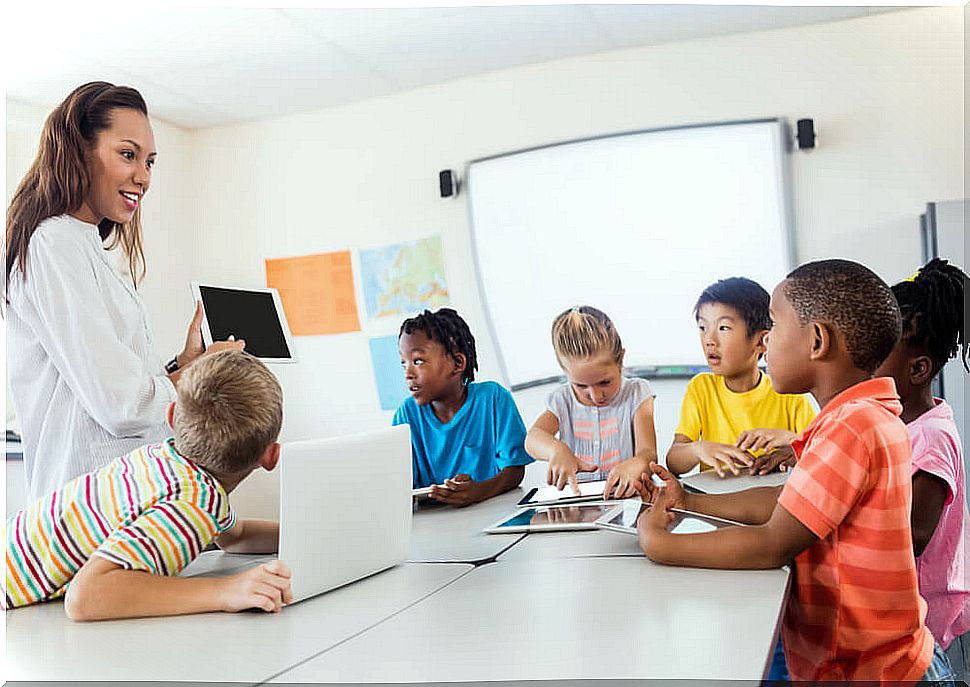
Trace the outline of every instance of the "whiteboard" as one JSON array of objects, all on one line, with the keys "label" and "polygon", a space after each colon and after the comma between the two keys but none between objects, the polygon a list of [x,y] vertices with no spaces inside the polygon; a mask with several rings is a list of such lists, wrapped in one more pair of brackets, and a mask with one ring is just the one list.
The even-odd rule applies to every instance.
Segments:
[{"label": "whiteboard", "polygon": [[628,368],[704,365],[692,306],[706,285],[728,276],[745,276],[760,282],[769,292],[791,270],[793,258],[786,126],[778,119],[635,132],[559,144],[473,161],[467,171],[469,213],[480,291],[506,383],[517,388],[562,374],[551,347],[550,331],[553,318],[564,309],[581,303],[598,307],[612,317],[623,340]]}]

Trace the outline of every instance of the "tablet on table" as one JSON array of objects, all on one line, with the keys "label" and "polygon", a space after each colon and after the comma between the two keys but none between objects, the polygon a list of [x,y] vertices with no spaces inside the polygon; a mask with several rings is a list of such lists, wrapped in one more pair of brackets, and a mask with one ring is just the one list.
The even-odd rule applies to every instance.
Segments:
[{"label": "tablet on table", "polygon": [[514,533],[552,531],[587,530],[595,530],[597,520],[613,509],[614,505],[605,503],[578,503],[569,505],[543,506],[521,509],[484,529],[485,533]]},{"label": "tablet on table", "polygon": [[[552,505],[561,505],[573,503],[596,501],[603,501],[603,494],[607,480],[597,480],[595,481],[579,482],[578,487],[580,493],[576,494],[570,484],[561,490],[553,486],[544,486],[532,488],[517,504],[521,507],[530,507]],[[611,502],[619,502],[619,499]]]},{"label": "tablet on table", "polygon": [[[595,523],[598,528],[611,530],[633,535],[637,535],[637,519],[641,513],[651,508],[649,504],[644,503],[638,499],[631,499],[613,507],[599,519]],[[740,523],[729,520],[678,509],[671,509],[675,516],[668,529],[671,533],[680,534],[702,533],[730,526],[744,526]]]}]

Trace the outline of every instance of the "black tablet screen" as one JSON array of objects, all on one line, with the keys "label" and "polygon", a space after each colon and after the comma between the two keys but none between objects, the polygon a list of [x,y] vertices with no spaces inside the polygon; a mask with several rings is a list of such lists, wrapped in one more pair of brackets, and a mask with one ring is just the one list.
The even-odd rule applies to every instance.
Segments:
[{"label": "black tablet screen", "polygon": [[292,358],[281,323],[277,315],[273,294],[269,292],[199,286],[200,293],[213,342],[225,340],[231,335],[246,342],[245,351],[259,358]]}]

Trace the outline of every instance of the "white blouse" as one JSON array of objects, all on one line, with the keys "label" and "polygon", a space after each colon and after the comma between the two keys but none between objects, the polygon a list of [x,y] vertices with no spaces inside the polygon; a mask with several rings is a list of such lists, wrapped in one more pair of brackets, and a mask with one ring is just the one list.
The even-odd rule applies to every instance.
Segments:
[{"label": "white blouse", "polygon": [[111,263],[96,226],[64,215],[40,223],[29,243],[26,277],[15,267],[11,275],[6,327],[8,378],[22,433],[28,499],[35,499],[145,443],[157,441],[171,435],[165,420],[167,405],[175,399],[175,390],[155,352],[143,302],[132,286]]}]

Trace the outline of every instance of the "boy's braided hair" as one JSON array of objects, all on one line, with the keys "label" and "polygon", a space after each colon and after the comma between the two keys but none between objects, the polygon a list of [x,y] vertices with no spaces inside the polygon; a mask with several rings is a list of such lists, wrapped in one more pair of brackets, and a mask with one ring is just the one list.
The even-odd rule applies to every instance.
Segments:
[{"label": "boy's braided hair", "polygon": [[465,356],[466,364],[463,374],[463,383],[466,384],[474,380],[474,375],[478,367],[475,340],[466,322],[453,308],[442,308],[434,312],[427,310],[416,316],[405,320],[401,325],[399,336],[421,330],[429,339],[439,342],[453,358],[458,352]]},{"label": "boy's braided hair", "polygon": [[925,350],[933,362],[934,376],[948,360],[960,354],[964,366],[969,372],[968,357],[968,345],[965,328],[965,297],[968,275],[945,259],[935,258],[919,270],[913,279],[901,282],[893,286],[892,291],[901,309],[903,328],[903,341],[910,349]]}]

